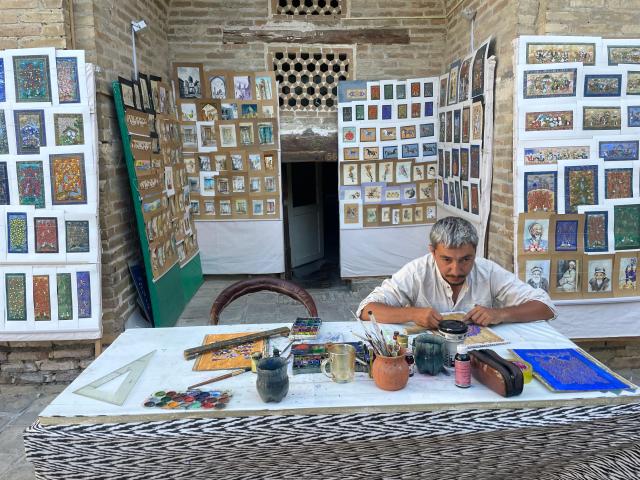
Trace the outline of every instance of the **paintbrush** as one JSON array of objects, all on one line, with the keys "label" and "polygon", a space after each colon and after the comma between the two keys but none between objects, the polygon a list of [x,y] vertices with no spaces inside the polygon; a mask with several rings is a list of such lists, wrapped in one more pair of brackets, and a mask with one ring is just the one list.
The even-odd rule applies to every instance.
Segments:
[{"label": "paintbrush", "polygon": [[187,387],[188,390],[196,388],[205,385],[236,376],[251,370],[251,367],[243,367],[245,368],[235,370],[232,372],[218,376],[213,378]]}]

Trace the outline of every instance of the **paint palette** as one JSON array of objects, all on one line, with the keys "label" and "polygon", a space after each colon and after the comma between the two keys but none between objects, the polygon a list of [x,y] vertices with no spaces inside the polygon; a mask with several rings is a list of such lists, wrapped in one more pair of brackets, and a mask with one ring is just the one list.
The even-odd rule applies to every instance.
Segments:
[{"label": "paint palette", "polygon": [[317,337],[322,321],[320,317],[308,317],[306,318],[298,317],[293,324],[291,330],[289,337],[290,339],[307,340],[315,339]]},{"label": "paint palette", "polygon": [[161,408],[169,410],[173,410],[184,409],[188,410],[203,409],[225,409],[232,396],[232,392],[228,390],[223,391],[215,390],[207,390],[193,389],[182,392],[161,390],[156,392],[145,400],[143,404],[145,408]]}]

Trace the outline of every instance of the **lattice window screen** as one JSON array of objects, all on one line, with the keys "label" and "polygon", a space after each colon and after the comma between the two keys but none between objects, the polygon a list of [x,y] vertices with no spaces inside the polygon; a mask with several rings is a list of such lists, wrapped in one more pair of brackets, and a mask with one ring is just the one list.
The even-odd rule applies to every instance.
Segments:
[{"label": "lattice window screen", "polygon": [[342,15],[345,9],[343,8],[346,0],[271,0],[272,4],[272,11],[276,15]]},{"label": "lattice window screen", "polygon": [[337,102],[337,82],[349,79],[353,54],[352,49],[337,49],[307,50],[283,48],[274,48],[269,50],[268,55],[279,83],[279,101],[281,110],[294,111],[335,111]]}]

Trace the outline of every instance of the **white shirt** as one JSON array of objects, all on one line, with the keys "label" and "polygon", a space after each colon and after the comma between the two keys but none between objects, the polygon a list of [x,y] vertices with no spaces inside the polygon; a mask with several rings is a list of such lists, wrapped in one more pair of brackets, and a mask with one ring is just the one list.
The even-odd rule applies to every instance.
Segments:
[{"label": "white shirt", "polygon": [[429,253],[406,264],[390,278],[383,281],[382,285],[374,289],[360,304],[356,314],[358,318],[367,304],[375,302],[397,307],[433,307],[439,312],[461,311],[468,312],[476,305],[491,308],[501,308],[519,305],[531,300],[541,301],[551,309],[556,317],[557,311],[548,294],[543,289],[535,289],[520,280],[512,273],[504,269],[494,262],[483,258],[476,258],[474,266],[465,281],[454,304],[452,287],[444,280],[435,262],[433,255]]}]

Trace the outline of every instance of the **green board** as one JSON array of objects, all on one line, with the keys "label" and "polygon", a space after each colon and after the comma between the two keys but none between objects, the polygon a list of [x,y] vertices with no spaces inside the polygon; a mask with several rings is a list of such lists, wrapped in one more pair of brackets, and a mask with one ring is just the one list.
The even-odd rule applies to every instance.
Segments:
[{"label": "green board", "polygon": [[122,139],[123,151],[127,168],[136,218],[137,228],[143,255],[147,282],[151,300],[154,327],[173,327],[189,301],[195,294],[203,282],[203,277],[199,253],[181,268],[178,262],[161,277],[154,282],[149,251],[149,245],[142,213],[141,198],[136,194],[138,187],[134,164],[134,159],[129,140],[129,134],[125,119],[125,111],[120,90],[119,82],[114,81],[112,85],[115,105]]}]

